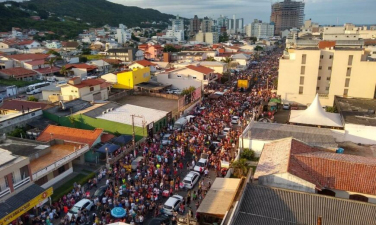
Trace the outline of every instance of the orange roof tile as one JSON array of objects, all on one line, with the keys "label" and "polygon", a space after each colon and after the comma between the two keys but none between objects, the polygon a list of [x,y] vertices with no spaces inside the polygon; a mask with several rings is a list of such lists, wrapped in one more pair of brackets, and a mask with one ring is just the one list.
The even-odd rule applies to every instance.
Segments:
[{"label": "orange roof tile", "polygon": [[50,55],[46,54],[17,54],[13,55],[8,55],[7,58],[8,58],[21,61],[26,60],[38,60],[45,59]]},{"label": "orange roof tile", "polygon": [[22,109],[26,111],[28,109],[43,109],[47,107],[48,105],[48,104],[40,102],[27,101],[21,100],[17,100],[13,99],[15,100],[6,100],[0,108],[3,109],[8,110],[12,110],[21,111]]},{"label": "orange roof tile", "polygon": [[198,66],[190,65],[185,68],[188,68],[194,70],[201,73],[206,74],[212,73],[215,71],[207,67],[203,66]]},{"label": "orange roof tile", "polygon": [[30,70],[20,67],[16,67],[14,68],[4,69],[0,70],[0,73],[5,75],[18,78],[25,77],[34,76],[38,74],[34,71]]},{"label": "orange roof tile", "polygon": [[115,135],[106,133],[102,134],[101,138],[101,142],[104,143],[108,142],[109,141],[115,137]]},{"label": "orange roof tile", "polygon": [[97,69],[97,66],[85,64],[83,63],[79,63],[81,64],[69,64],[65,65],[66,69],[77,68],[92,70]]},{"label": "orange roof tile", "polygon": [[98,138],[101,137],[102,133],[103,133],[103,129],[86,130],[61,126],[49,125],[40,135],[37,139],[37,141],[46,142],[50,141],[52,136],[52,139],[57,139],[74,142],[79,143],[87,144],[91,147]]}]

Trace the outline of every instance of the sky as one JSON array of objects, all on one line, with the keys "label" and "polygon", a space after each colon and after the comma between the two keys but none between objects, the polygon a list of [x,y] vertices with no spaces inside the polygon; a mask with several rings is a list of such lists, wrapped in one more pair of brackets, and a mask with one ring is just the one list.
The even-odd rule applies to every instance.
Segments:
[{"label": "sky", "polygon": [[[200,18],[207,16],[216,19],[221,15],[225,15],[231,17],[234,13],[237,18],[244,18],[245,24],[251,23],[255,18],[266,22],[270,22],[271,3],[277,0],[109,0],[109,1],[129,6],[137,6],[143,8],[151,8],[174,15],[178,14],[183,17],[192,19],[195,14]],[[376,17],[374,16],[376,7],[376,0],[305,0],[305,19],[312,19],[313,22],[317,22],[321,25],[338,25],[343,25],[344,23],[365,24],[376,24]]]}]

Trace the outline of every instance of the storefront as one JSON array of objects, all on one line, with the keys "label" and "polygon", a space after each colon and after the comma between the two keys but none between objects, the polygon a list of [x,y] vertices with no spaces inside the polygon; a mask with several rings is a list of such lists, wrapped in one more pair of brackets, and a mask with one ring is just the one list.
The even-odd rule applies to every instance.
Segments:
[{"label": "storefront", "polygon": [[52,187],[45,189],[33,183],[32,185],[21,191],[4,201],[0,203],[0,225],[5,225],[9,224],[13,221],[20,217],[27,212],[37,206],[41,206],[44,202],[48,201],[48,198],[52,195],[53,191]]}]

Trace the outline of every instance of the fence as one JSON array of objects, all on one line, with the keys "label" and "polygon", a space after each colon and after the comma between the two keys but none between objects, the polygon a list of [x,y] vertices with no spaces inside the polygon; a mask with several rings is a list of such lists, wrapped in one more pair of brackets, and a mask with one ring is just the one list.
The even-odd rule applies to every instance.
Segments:
[{"label": "fence", "polygon": [[115,94],[110,95],[108,99],[110,101],[114,101],[122,98],[126,96],[132,95],[133,91],[131,90],[126,90],[119,92]]}]

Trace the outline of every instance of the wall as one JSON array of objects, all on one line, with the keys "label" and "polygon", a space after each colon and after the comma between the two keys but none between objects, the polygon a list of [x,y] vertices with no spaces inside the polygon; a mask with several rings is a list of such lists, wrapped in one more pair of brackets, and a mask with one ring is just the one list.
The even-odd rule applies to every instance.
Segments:
[{"label": "wall", "polygon": [[61,94],[63,98],[63,100],[71,100],[77,98],[79,98],[80,97],[79,93],[80,95],[79,89],[71,85],[68,84],[66,85],[61,86]]},{"label": "wall", "polygon": [[[249,143],[248,148],[253,150],[254,152],[255,150],[255,155],[256,157],[260,157],[264,146],[264,144],[268,143],[271,141],[257,140],[250,140]],[[244,147],[245,149],[247,145],[246,144],[246,139],[244,139]]]},{"label": "wall", "polygon": [[128,71],[120,73],[117,74],[117,84],[114,84],[113,88],[126,89],[133,89],[135,84],[136,85],[143,82],[148,82],[150,79],[150,67],[146,67],[141,69],[136,69],[132,71]]},{"label": "wall", "polygon": [[192,86],[196,88],[200,87],[201,85],[201,81],[196,80],[192,79],[180,78],[170,78],[169,80],[169,74],[158,74],[157,77],[157,81],[160,83],[167,85],[172,85],[173,88],[177,88],[181,90],[189,87]]},{"label": "wall", "polygon": [[259,177],[258,182],[258,184],[267,186],[271,186],[281,188],[299,191],[311,193],[315,193],[315,184],[313,184],[293,175],[289,173],[282,173],[280,174],[275,174]]},{"label": "wall", "polygon": [[376,127],[372,126],[359,125],[355,124],[345,124],[345,128],[344,141],[350,141],[354,143],[370,144],[372,145],[376,144],[376,137],[375,135],[376,131]]},{"label": "wall", "polygon": [[7,133],[13,130],[17,127],[22,127],[26,125],[29,122],[33,120],[36,120],[42,117],[43,112],[39,108],[39,110],[30,111],[29,113],[20,114],[19,116],[16,116],[1,122],[0,125],[0,132],[3,133]]},{"label": "wall", "polygon": [[[50,176],[48,176],[49,181],[42,185],[41,187],[46,189],[47,188],[51,187],[53,185],[62,180],[70,174],[73,173],[73,167],[70,167],[70,168],[61,174],[56,177],[55,177],[50,180]],[[52,171],[49,175],[53,174],[53,173]]]},{"label": "wall", "polygon": [[334,191],[336,195],[335,196],[335,197],[340,198],[349,199],[350,195],[358,194],[364,196],[368,198],[368,202],[371,203],[372,203],[376,204],[376,197],[375,195],[371,195],[360,193],[353,192],[340,190],[331,190]]},{"label": "wall", "polygon": [[70,69],[74,72],[74,76],[82,78],[87,76],[87,70],[85,69],[75,68]]},{"label": "wall", "polygon": [[116,84],[117,82],[117,75],[110,73],[107,74],[103,75],[102,74],[101,78],[107,81],[107,82]]}]

